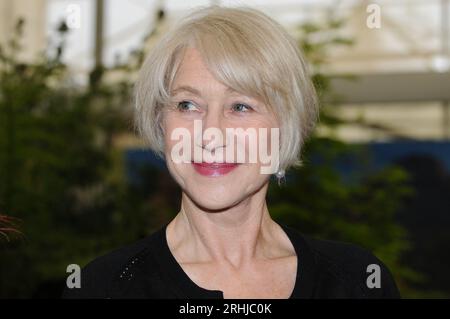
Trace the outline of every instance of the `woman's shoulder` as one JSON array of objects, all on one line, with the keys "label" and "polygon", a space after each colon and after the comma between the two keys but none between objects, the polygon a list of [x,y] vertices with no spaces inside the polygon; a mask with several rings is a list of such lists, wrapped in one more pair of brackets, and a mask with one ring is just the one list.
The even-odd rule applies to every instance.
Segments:
[{"label": "woman's shoulder", "polygon": [[323,262],[326,262],[340,268],[345,269],[352,270],[352,269],[368,262],[382,262],[371,251],[356,244],[342,241],[322,239],[304,235],[303,237],[308,244],[317,259]]},{"label": "woman's shoulder", "polygon": [[[291,228],[290,231],[292,236],[298,247],[308,251],[307,256],[310,260],[311,264],[310,269],[314,273],[316,284],[316,293],[318,297],[389,298],[399,298],[400,295],[392,275],[387,266],[371,251],[355,244],[340,241],[320,239],[305,235]],[[325,292],[328,293],[335,291],[336,295],[326,295]]]},{"label": "woman's shoulder", "polygon": [[65,288],[63,294],[63,298],[109,298],[112,287],[116,282],[123,280],[128,280],[130,276],[134,276],[134,268],[146,261],[157,243],[158,238],[161,234],[162,229],[158,229],[150,235],[131,244],[118,248],[96,258],[82,268],[80,280],[81,288]]},{"label": "woman's shoulder", "polygon": [[336,241],[313,239],[308,240],[319,263],[323,265],[329,273],[342,282],[351,296],[357,298],[400,298],[399,292],[391,272],[382,260],[369,250],[354,244]]}]

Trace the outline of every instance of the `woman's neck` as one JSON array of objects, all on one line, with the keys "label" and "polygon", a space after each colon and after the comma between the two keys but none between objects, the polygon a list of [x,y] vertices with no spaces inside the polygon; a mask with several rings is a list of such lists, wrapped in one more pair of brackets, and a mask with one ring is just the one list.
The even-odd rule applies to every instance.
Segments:
[{"label": "woman's neck", "polygon": [[187,195],[183,193],[181,210],[175,218],[169,225],[167,231],[168,240],[172,250],[177,256],[181,263],[221,262],[225,261],[237,267],[257,258],[276,258],[280,253],[279,248],[283,246],[279,226],[272,220],[268,211],[265,199],[267,184],[259,191],[241,203],[220,211],[211,212],[203,210],[192,202]]}]

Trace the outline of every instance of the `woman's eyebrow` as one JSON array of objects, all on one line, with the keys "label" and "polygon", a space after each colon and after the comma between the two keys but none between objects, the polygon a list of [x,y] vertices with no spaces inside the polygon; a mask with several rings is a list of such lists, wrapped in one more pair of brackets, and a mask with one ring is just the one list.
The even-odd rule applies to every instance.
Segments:
[{"label": "woman's eyebrow", "polygon": [[[171,90],[171,95],[172,97],[176,96],[177,93],[185,91],[190,93],[198,97],[202,97],[202,96],[201,92],[197,89],[191,86],[187,85],[181,85]],[[239,92],[235,90],[230,87],[227,87],[226,92],[227,93],[232,94],[236,96],[240,96],[251,101],[253,101],[254,105],[259,104],[261,103],[259,99]]]},{"label": "woman's eyebrow", "polygon": [[172,90],[171,92],[173,95],[179,92],[183,91],[187,91],[194,94],[198,96],[202,96],[201,95],[200,91],[190,86],[186,85],[182,85]]},{"label": "woman's eyebrow", "polygon": [[[171,91],[172,94],[175,94],[181,91],[186,91],[196,95],[197,95],[201,96],[200,91],[193,87],[188,85],[180,85]],[[236,90],[229,87],[226,90],[227,93],[233,93],[247,96],[247,95],[237,91]]]}]

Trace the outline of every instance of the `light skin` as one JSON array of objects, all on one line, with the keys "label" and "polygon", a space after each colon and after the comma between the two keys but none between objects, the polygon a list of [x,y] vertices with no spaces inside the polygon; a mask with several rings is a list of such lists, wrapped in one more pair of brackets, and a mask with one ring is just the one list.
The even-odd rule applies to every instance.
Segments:
[{"label": "light skin", "polygon": [[[171,158],[171,148],[176,141],[170,140],[170,134],[176,127],[184,127],[193,133],[193,119],[202,119],[203,131],[208,127],[217,127],[225,132],[225,128],[269,128],[278,127],[276,118],[262,102],[255,98],[236,92],[230,91],[229,87],[216,80],[206,67],[200,54],[195,48],[188,48],[172,86],[172,101],[163,113],[162,125],[165,135],[165,147],[166,163],[171,174],[182,189],[182,197],[180,213],[168,224],[166,235],[170,250],[184,271],[194,283],[205,289],[223,291],[225,298],[289,298],[295,285],[297,266],[297,258],[294,247],[284,231],[270,216],[266,203],[269,176],[260,173],[260,163],[243,163],[227,174],[220,176],[205,176],[198,173],[190,163],[174,163]],[[202,140],[201,146],[212,152],[221,147],[226,148],[226,143],[219,145]],[[175,90],[183,86],[189,86],[198,90],[196,94],[187,90]]]}]

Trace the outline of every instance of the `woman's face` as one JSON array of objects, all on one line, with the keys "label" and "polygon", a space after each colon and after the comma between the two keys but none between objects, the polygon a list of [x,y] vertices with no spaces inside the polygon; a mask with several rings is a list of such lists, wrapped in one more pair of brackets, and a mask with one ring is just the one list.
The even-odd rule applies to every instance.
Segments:
[{"label": "woman's face", "polygon": [[[265,154],[271,155],[278,151],[278,136],[274,130],[278,130],[276,118],[263,103],[256,99],[234,91],[215,79],[206,67],[199,52],[193,48],[188,48],[172,85],[171,92],[171,103],[164,109],[163,118],[166,163],[170,172],[187,196],[200,207],[210,210],[221,210],[235,206],[259,190],[267,183],[270,175],[261,173],[261,166],[268,167],[267,160],[261,157],[261,147],[265,147]],[[276,145],[272,153],[271,145]],[[213,135],[207,136],[208,131]]]}]

